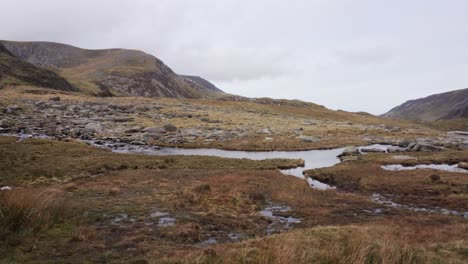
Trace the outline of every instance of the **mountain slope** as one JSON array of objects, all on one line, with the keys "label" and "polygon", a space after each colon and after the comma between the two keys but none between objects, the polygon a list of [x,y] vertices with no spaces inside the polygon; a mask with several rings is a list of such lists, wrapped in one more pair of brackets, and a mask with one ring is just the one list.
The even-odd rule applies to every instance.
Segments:
[{"label": "mountain slope", "polygon": [[430,121],[454,119],[459,118],[468,118],[468,88],[465,89],[457,90],[439,94],[432,95],[424,98],[408,101],[384,114],[383,117],[392,118],[412,120]]},{"label": "mountain slope", "polygon": [[212,83],[207,80],[202,78],[198,76],[184,75],[180,75],[184,78],[209,90],[217,92],[223,92],[222,90],[217,87]]},{"label": "mountain slope", "polygon": [[13,54],[18,58],[44,68],[53,69],[81,90],[92,94],[109,93],[116,95],[124,95],[154,97],[195,98],[213,98],[220,96],[221,92],[210,90],[195,83],[190,82],[175,73],[159,59],[142,51],[121,49],[87,50],[59,43],[43,42],[28,42],[0,41]]},{"label": "mountain slope", "polygon": [[0,43],[0,88],[6,85],[30,85],[66,91],[76,91],[78,90],[63,78],[54,72],[36,66],[30,63],[21,60],[16,57]]}]

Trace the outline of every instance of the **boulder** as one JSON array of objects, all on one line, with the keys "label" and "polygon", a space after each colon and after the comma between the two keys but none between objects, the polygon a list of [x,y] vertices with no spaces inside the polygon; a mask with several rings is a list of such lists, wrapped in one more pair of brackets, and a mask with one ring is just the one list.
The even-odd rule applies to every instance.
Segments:
[{"label": "boulder", "polygon": [[167,131],[163,128],[157,127],[147,127],[142,130],[142,131],[148,133],[161,133],[161,134],[166,132]]},{"label": "boulder", "polygon": [[256,133],[261,134],[265,134],[270,135],[273,133],[267,128],[265,128],[260,130]]},{"label": "boulder", "polygon": [[406,149],[398,146],[391,146],[387,148],[387,152],[391,153],[398,152],[402,152],[406,151]]},{"label": "boulder", "polygon": [[313,136],[308,136],[302,135],[297,137],[299,140],[300,138],[302,142],[317,142],[318,140],[317,138]]},{"label": "boulder", "polygon": [[361,148],[361,152],[366,153],[385,153],[386,151],[385,149],[377,148]]},{"label": "boulder", "polygon": [[168,124],[164,126],[165,131],[169,132],[173,132],[177,131],[177,127],[175,127],[175,126],[171,124]]},{"label": "boulder", "polygon": [[94,122],[90,122],[92,123],[88,123],[85,127],[86,130],[93,133],[102,133],[103,129],[102,125],[98,123]]},{"label": "boulder", "polygon": [[458,167],[463,169],[468,170],[468,162],[460,162],[459,164],[458,162]]},{"label": "boulder", "polygon": [[114,122],[129,122],[134,120],[134,118],[130,117],[113,117],[112,120]]},{"label": "boulder", "polygon": [[339,155],[339,157],[342,156],[348,156],[355,155],[359,155],[360,153],[359,149],[353,146],[348,146],[343,152],[343,153]]},{"label": "boulder", "polygon": [[125,133],[137,133],[141,132],[143,128],[140,126],[136,126],[129,128],[125,130]]},{"label": "boulder", "polygon": [[436,152],[441,151],[445,148],[426,143],[411,143],[407,148],[408,151],[425,152]]}]

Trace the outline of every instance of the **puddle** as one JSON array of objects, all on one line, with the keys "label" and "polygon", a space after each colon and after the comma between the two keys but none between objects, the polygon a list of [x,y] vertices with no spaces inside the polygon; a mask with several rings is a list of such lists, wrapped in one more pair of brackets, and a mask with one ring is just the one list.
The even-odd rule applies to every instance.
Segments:
[{"label": "puddle", "polygon": [[443,208],[438,207],[434,208],[424,208],[411,205],[406,205],[393,202],[389,197],[376,193],[375,193],[369,198],[373,201],[379,204],[389,207],[402,209],[416,212],[435,213],[439,214],[450,215],[461,216],[465,218],[468,218],[468,212],[460,212],[455,210],[451,210]]},{"label": "puddle", "polygon": [[336,187],[329,185],[313,179],[309,177],[308,176],[307,181],[310,187],[315,189],[322,190],[327,190],[336,189]]},{"label": "puddle", "polygon": [[424,164],[413,166],[403,166],[399,164],[395,164],[393,165],[389,165],[381,166],[382,169],[390,171],[401,171],[408,170],[425,169],[429,169],[443,171],[459,173],[468,173],[468,170],[463,169],[458,167],[458,165],[439,164],[435,164],[425,165]]},{"label": "puddle", "polygon": [[234,240],[235,241],[240,239],[244,236],[243,235],[238,233],[232,232],[233,233],[229,233],[228,236],[230,240]]},{"label": "puddle", "polygon": [[128,215],[126,214],[119,214],[119,215],[113,218],[112,220],[112,224],[117,225],[121,224],[124,220],[128,219]]},{"label": "puddle", "polygon": [[175,222],[176,219],[172,217],[168,216],[164,216],[164,217],[159,218],[158,225],[160,227],[167,227],[172,226],[176,223]]},{"label": "puddle", "polygon": [[[175,223],[176,219],[173,217],[167,212],[156,211],[156,212],[150,214],[149,218],[158,218],[158,223],[156,224],[160,227],[166,227],[173,226]],[[153,223],[148,223],[146,224],[150,225]]]},{"label": "puddle", "polygon": [[303,222],[298,218],[290,216],[281,216],[285,213],[291,211],[291,208],[288,206],[270,206],[259,212],[263,216],[272,220],[272,223],[269,224],[266,231],[267,234],[270,234],[282,231],[288,229],[292,227],[292,225],[297,224]]}]

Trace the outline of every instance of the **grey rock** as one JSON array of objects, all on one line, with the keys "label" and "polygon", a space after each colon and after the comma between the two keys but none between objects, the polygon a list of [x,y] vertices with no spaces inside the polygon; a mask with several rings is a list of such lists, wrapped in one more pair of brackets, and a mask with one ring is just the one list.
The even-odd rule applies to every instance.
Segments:
[{"label": "grey rock", "polygon": [[359,155],[360,153],[360,152],[358,148],[353,146],[348,146],[343,152],[343,153],[338,156],[342,156]]},{"label": "grey rock", "polygon": [[102,125],[98,123],[92,122],[93,123],[88,123],[85,127],[85,129],[91,132],[97,133],[101,133],[103,130],[103,129]]},{"label": "grey rock", "polygon": [[362,147],[361,152],[366,153],[385,153],[386,151],[385,149],[375,148],[363,148]]},{"label": "grey rock", "polygon": [[445,148],[426,143],[411,143],[407,148],[408,151],[425,152],[436,152],[441,151]]},{"label": "grey rock", "polygon": [[164,129],[169,132],[173,132],[177,131],[177,127],[175,127],[175,126],[171,124],[168,124],[164,126]]},{"label": "grey rock", "polygon": [[301,139],[302,142],[315,142],[319,141],[316,137],[312,136],[308,136],[303,135],[299,136],[296,138]]},{"label": "grey rock", "polygon": [[128,129],[125,130],[125,133],[137,133],[141,132],[143,128],[140,126],[135,126],[133,127],[132,127]]},{"label": "grey rock", "polygon": [[147,127],[142,130],[142,131],[148,133],[156,133],[161,134],[166,133],[166,130],[164,128],[158,127]]},{"label": "grey rock", "polygon": [[406,149],[398,146],[391,146],[387,148],[387,151],[390,153],[398,152],[402,152],[406,151]]},{"label": "grey rock", "polygon": [[134,118],[130,117],[113,117],[112,120],[114,122],[129,122],[134,120]]},{"label": "grey rock", "polygon": [[256,132],[259,134],[265,134],[270,135],[273,133],[267,128],[263,128],[265,129],[262,129]]},{"label": "grey rock", "polygon": [[463,169],[468,170],[468,162],[460,162],[459,164],[458,162],[458,167]]}]

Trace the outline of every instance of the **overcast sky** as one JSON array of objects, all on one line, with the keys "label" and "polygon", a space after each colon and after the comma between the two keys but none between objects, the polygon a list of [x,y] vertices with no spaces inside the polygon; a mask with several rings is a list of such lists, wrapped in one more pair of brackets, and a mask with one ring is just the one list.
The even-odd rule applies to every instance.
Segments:
[{"label": "overcast sky", "polygon": [[468,87],[468,0],[280,0],[233,1],[229,0],[140,0],[125,1],[115,0],[78,0],[74,1],[52,0],[33,1],[15,0],[1,3],[0,39],[53,41],[91,49],[112,47],[138,49],[157,56],[178,73],[203,76],[227,92],[252,97],[266,97],[296,99],[314,102],[331,108],[380,114],[405,101],[436,93]]}]

